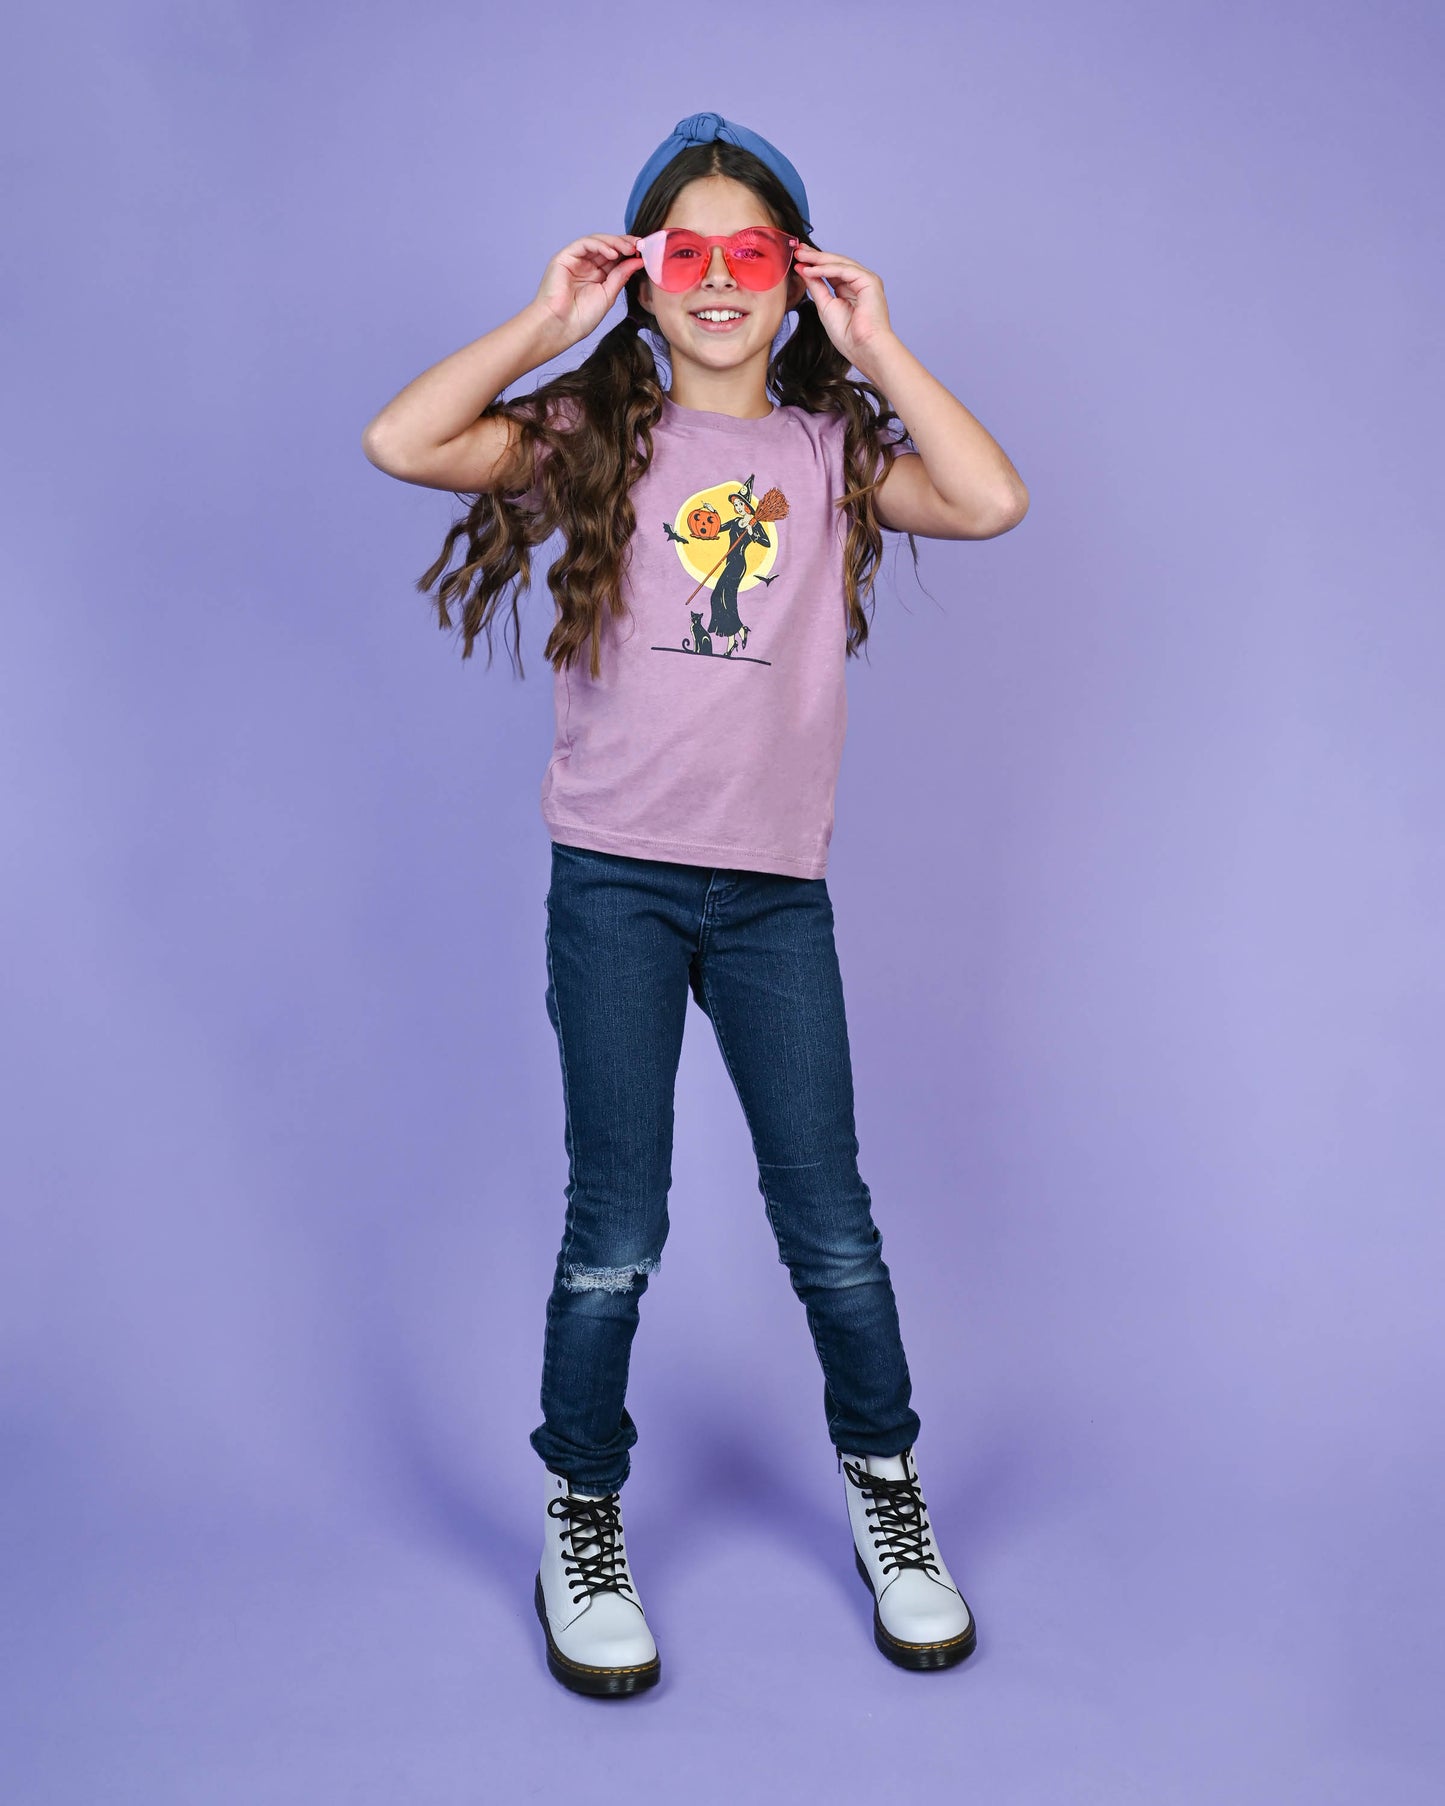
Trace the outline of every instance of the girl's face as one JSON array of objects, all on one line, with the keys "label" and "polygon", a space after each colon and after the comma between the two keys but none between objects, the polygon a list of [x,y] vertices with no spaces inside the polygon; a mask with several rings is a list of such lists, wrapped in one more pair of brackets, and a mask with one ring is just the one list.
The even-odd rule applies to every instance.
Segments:
[{"label": "girl's face", "polygon": [[[720,246],[713,246],[708,267],[698,285],[680,293],[660,289],[644,276],[639,285],[639,296],[667,340],[674,362],[681,356],[713,370],[733,369],[761,355],[764,371],[773,343],[789,308],[796,307],[806,290],[798,270],[791,267],[785,280],[768,291],[747,290],[735,281],[728,269]],[[716,173],[690,182],[677,196],[662,225],[688,228],[702,235],[728,235],[747,227],[780,225],[753,190],[731,178]],[[698,314],[719,312],[740,317],[716,323],[700,319]]]}]

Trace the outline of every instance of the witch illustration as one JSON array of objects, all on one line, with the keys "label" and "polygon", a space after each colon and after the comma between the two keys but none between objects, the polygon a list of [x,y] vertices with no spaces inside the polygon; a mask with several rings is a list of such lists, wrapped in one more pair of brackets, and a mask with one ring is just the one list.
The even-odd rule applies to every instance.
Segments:
[{"label": "witch illustration", "polygon": [[766,525],[757,517],[758,506],[752,494],[753,479],[751,475],[741,490],[729,493],[728,499],[735,511],[735,518],[723,524],[729,536],[729,550],[712,588],[712,605],[708,634],[728,637],[728,656],[735,649],[746,647],[749,630],[739,616],[738,587],[746,573],[747,546],[754,543],[767,547],[772,544]]}]

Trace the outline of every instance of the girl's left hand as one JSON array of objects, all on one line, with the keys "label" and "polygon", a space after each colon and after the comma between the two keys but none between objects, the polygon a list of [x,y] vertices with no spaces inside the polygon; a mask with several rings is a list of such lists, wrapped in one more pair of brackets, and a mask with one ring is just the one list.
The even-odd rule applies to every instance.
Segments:
[{"label": "girl's left hand", "polygon": [[800,243],[795,249],[794,262],[804,280],[827,333],[834,346],[858,368],[869,347],[892,332],[881,278],[854,260]]}]

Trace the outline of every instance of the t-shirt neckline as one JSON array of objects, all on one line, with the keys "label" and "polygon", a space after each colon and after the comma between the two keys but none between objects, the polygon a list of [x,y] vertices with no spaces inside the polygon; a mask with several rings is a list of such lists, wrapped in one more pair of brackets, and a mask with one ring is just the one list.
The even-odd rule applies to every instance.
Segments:
[{"label": "t-shirt neckline", "polygon": [[691,408],[674,402],[670,394],[665,392],[663,398],[663,416],[676,425],[693,421],[713,432],[745,433],[770,426],[782,418],[785,410],[774,402],[770,414],[754,417],[739,417],[710,410]]}]

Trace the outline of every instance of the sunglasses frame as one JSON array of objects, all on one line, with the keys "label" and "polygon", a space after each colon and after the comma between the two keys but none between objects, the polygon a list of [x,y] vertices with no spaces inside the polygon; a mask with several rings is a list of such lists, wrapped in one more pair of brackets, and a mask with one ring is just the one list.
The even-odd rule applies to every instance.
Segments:
[{"label": "sunglasses frame", "polygon": [[[786,278],[793,265],[793,252],[801,241],[797,236],[769,227],[744,228],[734,234],[704,235],[680,227],[664,227],[638,240],[637,253],[642,255],[646,274],[660,288],[669,293],[685,293],[702,282],[711,266],[713,248],[720,245],[728,271],[740,286],[753,292],[764,292]],[[734,265],[729,250],[737,248],[736,241],[746,236],[761,234],[786,246],[787,256],[782,275],[763,289],[756,289],[742,274],[745,264]],[[661,254],[667,237],[670,232],[685,232],[705,249],[698,261],[698,276],[681,288],[670,288],[661,280]],[[659,266],[655,274],[653,264]]]}]

